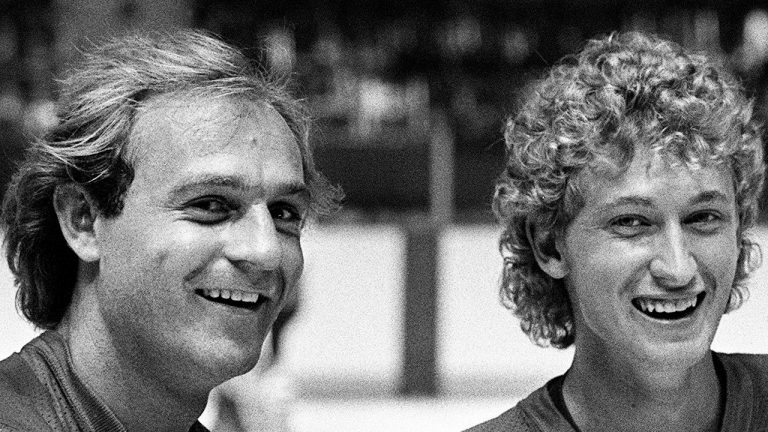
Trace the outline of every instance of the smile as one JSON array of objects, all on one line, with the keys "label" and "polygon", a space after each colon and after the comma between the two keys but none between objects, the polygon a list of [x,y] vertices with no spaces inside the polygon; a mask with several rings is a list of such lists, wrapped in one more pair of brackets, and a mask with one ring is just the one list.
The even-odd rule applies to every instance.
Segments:
[{"label": "smile", "polygon": [[266,302],[268,298],[257,293],[223,289],[198,289],[194,292],[205,299],[213,302],[235,307],[253,310],[257,309],[260,305]]},{"label": "smile", "polygon": [[685,318],[693,314],[704,298],[706,294],[704,291],[694,297],[679,299],[656,299],[644,297],[635,298],[632,301],[633,306],[642,313],[654,319],[667,320],[675,320]]}]

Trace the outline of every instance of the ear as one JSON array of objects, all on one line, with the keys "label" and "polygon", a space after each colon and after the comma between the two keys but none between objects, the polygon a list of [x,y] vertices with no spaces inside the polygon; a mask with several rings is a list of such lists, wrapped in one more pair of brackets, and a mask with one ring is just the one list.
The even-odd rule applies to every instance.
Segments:
[{"label": "ear", "polygon": [[568,273],[568,267],[562,253],[562,244],[557,234],[550,229],[542,229],[533,222],[529,220],[526,225],[526,233],[529,243],[531,244],[534,256],[540,268],[551,277],[555,279],[563,279]]},{"label": "ear", "polygon": [[96,262],[99,258],[99,251],[94,230],[94,222],[98,213],[86,191],[79,185],[70,183],[57,186],[54,192],[53,203],[61,231],[69,246],[80,259],[85,262]]}]

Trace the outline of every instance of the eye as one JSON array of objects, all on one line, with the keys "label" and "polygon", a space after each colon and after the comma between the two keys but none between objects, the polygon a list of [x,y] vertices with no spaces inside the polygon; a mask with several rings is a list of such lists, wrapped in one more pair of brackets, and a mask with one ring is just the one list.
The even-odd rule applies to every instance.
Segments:
[{"label": "eye", "polygon": [[301,219],[301,215],[298,212],[292,205],[288,204],[280,203],[281,204],[273,205],[270,209],[273,218],[278,220],[289,221]]},{"label": "eye", "polygon": [[224,199],[219,197],[204,197],[190,202],[187,207],[187,212],[192,220],[199,223],[210,224],[221,222],[228,218],[232,213],[236,209]]},{"label": "eye", "polygon": [[717,212],[708,210],[694,213],[685,218],[684,223],[689,225],[699,231],[707,233],[718,231],[723,226],[725,219]]},{"label": "eye", "polygon": [[304,212],[294,205],[286,202],[278,202],[271,205],[269,209],[273,219],[275,220],[276,227],[287,231],[293,234],[298,234],[303,226],[304,220]]},{"label": "eye", "polygon": [[711,212],[699,212],[692,215],[687,218],[686,222],[691,223],[707,223],[715,221],[720,219],[718,215]]},{"label": "eye", "polygon": [[647,232],[651,227],[651,223],[643,217],[636,215],[623,215],[612,219],[609,223],[610,230],[620,236],[627,237],[633,237]]},{"label": "eye", "polygon": [[643,221],[641,221],[638,217],[632,216],[622,216],[612,221],[613,225],[617,226],[626,227],[638,227],[643,225]]}]

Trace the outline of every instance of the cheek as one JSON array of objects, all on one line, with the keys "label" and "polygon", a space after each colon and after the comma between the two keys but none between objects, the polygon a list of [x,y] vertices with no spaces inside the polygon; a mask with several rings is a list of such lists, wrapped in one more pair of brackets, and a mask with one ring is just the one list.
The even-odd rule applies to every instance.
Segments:
[{"label": "cheek", "polygon": [[611,242],[589,241],[579,242],[577,248],[569,247],[569,254],[565,256],[569,271],[566,280],[569,287],[579,287],[583,294],[573,293],[581,297],[590,296],[595,297],[608,295],[610,293],[618,294],[638,276],[647,265],[647,250],[642,247],[633,247],[629,245]]},{"label": "cheek", "polygon": [[99,261],[99,278],[110,284],[118,284],[139,279],[145,274],[150,262],[154,259],[150,255],[152,235],[145,231],[145,227],[140,224],[135,224],[125,219],[116,219],[104,223],[97,233],[100,254]]},{"label": "cheek", "polygon": [[728,238],[720,238],[703,244],[696,252],[700,266],[702,267],[700,271],[715,279],[719,288],[727,291],[732,285],[736,273],[739,253],[740,251],[736,240],[732,240]]},{"label": "cheek", "polygon": [[187,279],[202,271],[211,263],[215,261],[215,257],[221,254],[222,245],[219,236],[212,232],[189,226],[180,226],[163,234],[163,236],[155,239],[154,244],[148,248],[150,255],[154,257],[157,265],[171,276]]},{"label": "cheek", "polygon": [[282,264],[282,269],[287,280],[290,285],[294,285],[301,275],[303,268],[304,262],[302,248],[299,239],[291,239],[282,244],[283,251]]}]

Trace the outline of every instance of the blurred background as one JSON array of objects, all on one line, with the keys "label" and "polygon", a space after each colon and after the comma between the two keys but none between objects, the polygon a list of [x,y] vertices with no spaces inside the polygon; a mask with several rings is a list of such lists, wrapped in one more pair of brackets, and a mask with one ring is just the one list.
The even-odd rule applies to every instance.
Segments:
[{"label": "blurred background", "polygon": [[[497,293],[501,261],[496,250],[499,228],[494,225],[490,205],[494,180],[503,163],[502,126],[527,84],[564,55],[578,51],[589,37],[620,30],[651,31],[720,59],[742,79],[762,118],[768,113],[768,6],[752,1],[475,0],[367,1],[153,0],[0,0],[0,183],[3,188],[28,142],[55,123],[56,77],[77,59],[79,46],[133,29],[207,28],[240,47],[269,68],[294,76],[296,93],[306,100],[314,116],[313,139],[319,168],[347,192],[344,210],[310,228],[303,240],[307,265],[298,300],[280,321],[263,364],[257,370],[224,388],[203,419],[223,430],[342,431],[457,431],[496,415],[569,366],[571,351],[535,348],[519,330],[518,322],[500,306]],[[768,295],[765,268],[752,281],[752,299],[741,309],[725,318],[714,347],[723,351],[768,352]],[[0,358],[18,349],[36,333],[14,310],[12,280],[4,264],[0,269]],[[762,225],[756,232],[757,240],[768,247],[768,231]]]}]

